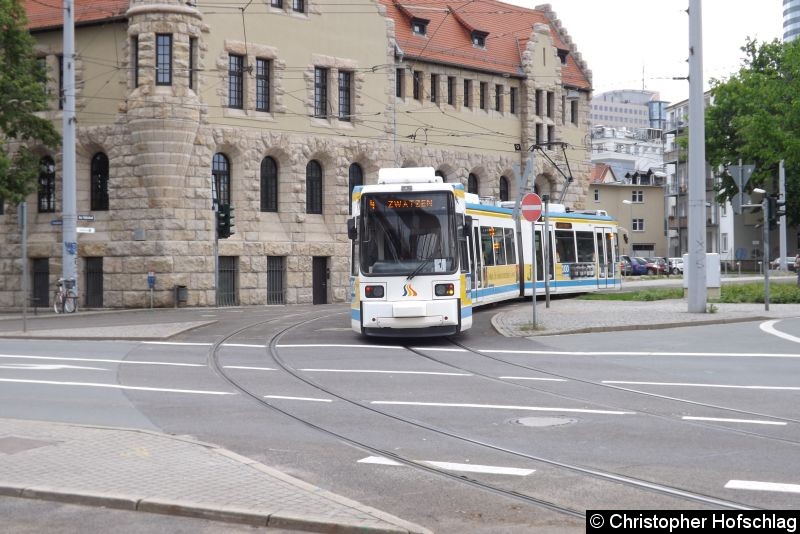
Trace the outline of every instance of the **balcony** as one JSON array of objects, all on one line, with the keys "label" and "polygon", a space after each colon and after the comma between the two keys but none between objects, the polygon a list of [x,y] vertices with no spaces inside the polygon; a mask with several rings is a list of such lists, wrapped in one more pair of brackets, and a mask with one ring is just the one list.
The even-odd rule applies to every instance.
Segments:
[{"label": "balcony", "polygon": [[688,217],[682,216],[684,217],[670,216],[668,218],[668,228],[673,229],[679,229],[688,228]]}]

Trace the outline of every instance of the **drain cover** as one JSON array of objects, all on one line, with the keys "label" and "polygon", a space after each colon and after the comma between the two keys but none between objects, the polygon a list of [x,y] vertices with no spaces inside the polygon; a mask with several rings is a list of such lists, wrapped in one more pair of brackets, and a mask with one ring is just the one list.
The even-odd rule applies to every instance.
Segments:
[{"label": "drain cover", "polygon": [[571,424],[576,422],[576,419],[564,417],[528,417],[514,420],[515,423],[525,426],[534,427],[542,427],[561,426]]}]

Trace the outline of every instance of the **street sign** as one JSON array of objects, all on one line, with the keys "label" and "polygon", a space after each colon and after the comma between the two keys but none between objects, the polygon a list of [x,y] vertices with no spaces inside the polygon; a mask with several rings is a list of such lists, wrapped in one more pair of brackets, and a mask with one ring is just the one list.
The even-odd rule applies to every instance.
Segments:
[{"label": "street sign", "polygon": [[91,215],[80,215],[80,214],[77,216],[77,220],[88,221],[93,221],[95,220],[95,216],[90,214]]},{"label": "street sign", "polygon": [[530,222],[534,222],[538,221],[542,213],[542,201],[538,194],[534,193],[528,193],[521,199],[521,209],[523,217]]},{"label": "street sign", "polygon": [[76,229],[77,233],[95,233],[95,228],[91,227],[77,227]]},{"label": "street sign", "polygon": [[50,224],[54,226],[59,226],[63,225],[63,220],[59,219],[53,219],[55,220],[51,220]]}]

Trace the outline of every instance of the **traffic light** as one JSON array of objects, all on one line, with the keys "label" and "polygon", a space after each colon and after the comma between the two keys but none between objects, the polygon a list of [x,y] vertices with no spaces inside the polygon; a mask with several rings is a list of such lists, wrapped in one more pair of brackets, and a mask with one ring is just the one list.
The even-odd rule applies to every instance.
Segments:
[{"label": "traffic light", "polygon": [[217,214],[217,233],[219,238],[227,238],[234,234],[233,229],[234,224],[233,221],[234,217],[233,213],[234,209],[230,204],[220,204]]},{"label": "traffic light", "polygon": [[785,215],[785,207],[786,201],[778,200],[778,195],[770,195],[768,198],[768,213],[769,229],[774,230],[777,226],[778,220]]}]

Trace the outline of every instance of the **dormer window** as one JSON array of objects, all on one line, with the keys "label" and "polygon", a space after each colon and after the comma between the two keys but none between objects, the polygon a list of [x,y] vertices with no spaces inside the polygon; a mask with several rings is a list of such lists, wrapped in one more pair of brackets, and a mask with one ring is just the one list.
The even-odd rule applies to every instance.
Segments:
[{"label": "dormer window", "polygon": [[557,53],[559,58],[562,65],[566,65],[567,63],[567,57],[569,53],[567,50],[559,49],[558,49]]},{"label": "dormer window", "polygon": [[488,33],[476,30],[472,32],[472,42],[474,47],[481,48],[485,48],[486,40]]},{"label": "dormer window", "polygon": [[417,35],[424,36],[427,32],[427,28],[429,21],[426,19],[417,18],[413,18],[411,22],[412,28],[413,33]]}]

